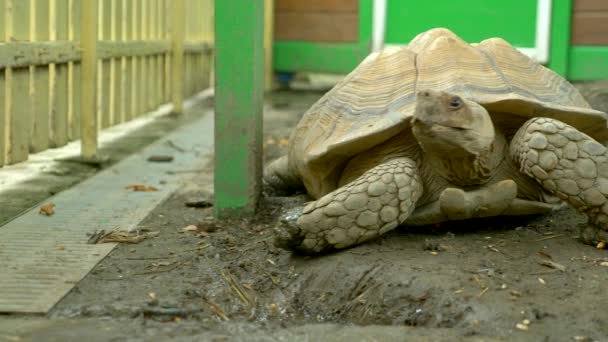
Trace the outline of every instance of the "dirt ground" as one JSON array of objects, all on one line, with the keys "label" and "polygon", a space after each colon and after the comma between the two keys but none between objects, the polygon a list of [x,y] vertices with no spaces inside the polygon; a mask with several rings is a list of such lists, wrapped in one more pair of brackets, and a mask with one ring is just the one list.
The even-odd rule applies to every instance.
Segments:
[{"label": "dirt ground", "polygon": [[[277,197],[265,192],[259,215],[250,219],[217,222],[212,218],[212,208],[191,208],[184,204],[194,200],[212,200],[208,178],[194,177],[191,182],[152,212],[139,227],[160,232],[157,237],[132,245],[120,245],[60,302],[49,316],[57,321],[31,323],[4,335],[22,339],[111,341],[162,340],[263,341],[405,341],[458,341],[608,341],[608,295],[608,252],[584,245],[577,239],[580,224],[586,221],[570,209],[539,217],[484,219],[415,229],[403,227],[379,239],[361,246],[317,257],[304,257],[273,247],[272,229],[277,217],[283,210],[305,202],[306,196]],[[282,92],[272,97],[265,115],[265,160],[269,161],[285,152],[285,140],[301,115],[322,94]],[[601,101],[594,106],[608,106],[608,88],[601,84],[588,86]],[[212,165],[208,165],[205,174],[212,174]],[[195,224],[198,230],[182,229]]]}]

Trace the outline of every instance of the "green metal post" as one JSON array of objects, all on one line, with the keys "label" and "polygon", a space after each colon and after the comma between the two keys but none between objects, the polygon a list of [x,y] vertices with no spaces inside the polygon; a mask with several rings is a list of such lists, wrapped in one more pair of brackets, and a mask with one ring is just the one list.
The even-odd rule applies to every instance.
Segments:
[{"label": "green metal post", "polygon": [[216,67],[215,84],[215,215],[219,218],[227,218],[254,214],[261,189],[262,161],[262,126],[264,83],[264,0],[215,0],[215,63]]},{"label": "green metal post", "polygon": [[570,51],[570,44],[572,4],[572,0],[556,0],[552,2],[551,29],[551,36],[549,60],[548,67],[564,77],[568,77],[568,67],[569,63],[568,59]]}]

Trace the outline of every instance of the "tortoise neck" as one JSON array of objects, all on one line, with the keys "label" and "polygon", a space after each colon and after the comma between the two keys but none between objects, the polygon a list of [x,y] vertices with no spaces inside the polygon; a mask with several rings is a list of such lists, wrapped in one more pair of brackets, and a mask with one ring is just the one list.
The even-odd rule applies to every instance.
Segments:
[{"label": "tortoise neck", "polygon": [[494,139],[491,144],[484,149],[478,154],[460,154],[456,155],[440,154],[436,154],[431,151],[425,156],[438,174],[445,179],[451,184],[464,187],[471,187],[485,184],[493,177],[504,157],[504,150],[506,146],[506,140],[503,134],[497,131]]}]

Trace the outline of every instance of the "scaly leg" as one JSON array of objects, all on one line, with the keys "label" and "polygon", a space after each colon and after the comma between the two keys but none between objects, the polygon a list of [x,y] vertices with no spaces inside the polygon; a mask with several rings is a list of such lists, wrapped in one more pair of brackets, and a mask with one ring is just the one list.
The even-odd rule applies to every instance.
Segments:
[{"label": "scaly leg", "polygon": [[291,248],[310,253],[317,253],[327,249],[348,247],[379,236],[395,228],[410,215],[422,193],[422,184],[418,175],[415,162],[408,158],[395,158],[370,169],[357,179],[343,187],[339,188],[302,208],[297,208],[283,216],[276,229],[276,245],[285,248]]},{"label": "scaly leg", "polygon": [[582,238],[585,243],[596,244],[601,241],[608,241],[608,151],[603,145],[569,125],[553,119],[543,118],[535,118],[526,122],[515,135],[510,146],[511,155],[519,164],[522,171],[529,176],[534,178],[546,189],[564,200],[589,217],[591,225],[582,232]]}]

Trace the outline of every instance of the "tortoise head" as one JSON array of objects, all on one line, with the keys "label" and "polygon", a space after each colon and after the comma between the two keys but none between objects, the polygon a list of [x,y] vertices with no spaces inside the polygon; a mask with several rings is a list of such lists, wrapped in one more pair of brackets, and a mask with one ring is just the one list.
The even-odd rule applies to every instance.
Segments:
[{"label": "tortoise head", "polygon": [[417,93],[416,106],[412,121],[412,128],[414,135],[425,152],[435,154],[439,156],[464,157],[473,155],[478,156],[490,147],[495,137],[495,132],[491,118],[487,110],[477,103],[447,92],[428,90],[422,90]]}]

